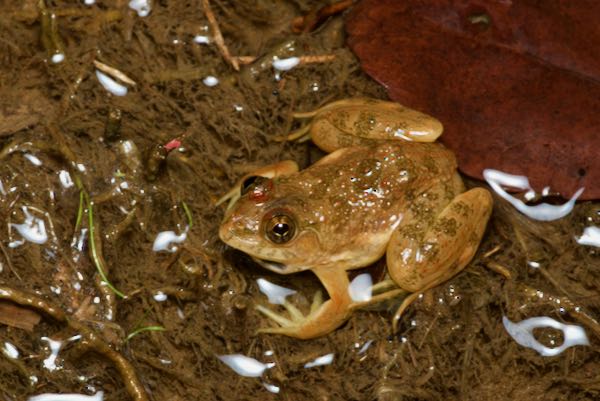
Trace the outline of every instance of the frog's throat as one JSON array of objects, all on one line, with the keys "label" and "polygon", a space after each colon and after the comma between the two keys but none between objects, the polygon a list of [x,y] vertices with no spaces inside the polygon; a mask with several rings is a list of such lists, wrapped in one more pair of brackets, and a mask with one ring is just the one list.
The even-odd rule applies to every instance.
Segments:
[{"label": "frog's throat", "polygon": [[303,270],[305,269],[295,266],[290,266],[283,264],[279,262],[265,260],[254,257],[251,258],[263,267],[269,270],[279,274],[290,274]]}]

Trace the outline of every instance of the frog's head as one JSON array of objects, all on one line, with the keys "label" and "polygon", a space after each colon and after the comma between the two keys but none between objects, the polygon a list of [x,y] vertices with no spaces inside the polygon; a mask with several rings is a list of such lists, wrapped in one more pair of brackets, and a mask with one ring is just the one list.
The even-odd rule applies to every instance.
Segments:
[{"label": "frog's head", "polygon": [[306,207],[306,203],[301,196],[276,196],[270,179],[245,191],[235,204],[228,210],[220,227],[219,234],[221,240],[230,246],[246,253],[265,268],[281,274],[287,274],[309,269],[316,263],[311,259],[317,257],[320,247],[318,235],[314,227],[310,227],[303,223],[302,216]]}]

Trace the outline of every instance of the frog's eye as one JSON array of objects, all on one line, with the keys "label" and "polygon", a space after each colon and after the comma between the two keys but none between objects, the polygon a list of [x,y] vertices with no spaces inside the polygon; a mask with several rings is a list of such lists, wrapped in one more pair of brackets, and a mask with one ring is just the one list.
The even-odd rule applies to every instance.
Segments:
[{"label": "frog's eye", "polygon": [[294,236],[296,229],[296,225],[293,218],[288,213],[280,212],[272,215],[267,221],[265,227],[265,232],[268,239],[275,244],[282,244],[290,241]]}]

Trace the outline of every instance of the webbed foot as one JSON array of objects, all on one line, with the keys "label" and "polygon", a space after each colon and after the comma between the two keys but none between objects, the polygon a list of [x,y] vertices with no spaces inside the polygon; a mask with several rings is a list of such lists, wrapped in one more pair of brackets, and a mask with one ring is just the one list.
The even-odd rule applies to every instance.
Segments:
[{"label": "webbed foot", "polygon": [[282,334],[294,337],[300,337],[293,333],[299,333],[303,331],[303,327],[307,324],[323,304],[323,297],[321,291],[317,291],[314,296],[309,313],[305,315],[295,306],[290,302],[285,300],[282,305],[286,310],[288,314],[288,317],[278,313],[262,305],[256,305],[256,309],[264,315],[277,323],[281,327],[276,327],[262,328],[257,331],[261,333]]},{"label": "webbed foot", "polygon": [[343,324],[351,315],[353,302],[348,293],[348,279],[345,270],[327,268],[313,270],[329,294],[330,298],[324,302],[320,291],[315,294],[309,313],[305,315],[296,307],[286,300],[283,305],[287,312],[287,317],[277,313],[270,309],[260,305],[256,306],[259,311],[277,323],[280,327],[264,328],[258,331],[264,333],[281,334],[302,339],[314,338],[328,334]]}]

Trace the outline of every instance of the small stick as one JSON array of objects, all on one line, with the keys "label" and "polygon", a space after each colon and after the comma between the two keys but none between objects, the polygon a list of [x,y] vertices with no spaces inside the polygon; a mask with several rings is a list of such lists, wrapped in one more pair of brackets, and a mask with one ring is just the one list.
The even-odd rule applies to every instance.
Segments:
[{"label": "small stick", "polygon": [[209,0],[202,0],[203,7],[207,18],[211,27],[213,34],[214,40],[222,55],[225,60],[237,71],[241,70],[240,69],[238,61],[232,57],[225,43],[217,21],[215,16],[212,11],[210,5]]},{"label": "small stick", "polygon": [[512,275],[509,269],[506,267],[498,263],[493,261],[490,261],[485,264],[486,267],[495,272],[502,275],[503,276],[507,279],[511,279]]},{"label": "small stick", "polygon": [[58,31],[57,18],[56,14],[47,9],[44,0],[40,0],[38,4],[41,29],[41,41],[49,56],[53,63],[59,63],[65,58],[64,43]]},{"label": "small stick", "polygon": [[315,55],[303,56],[299,57],[300,59],[300,64],[307,64],[322,63],[329,62],[335,60],[336,56],[332,54],[327,54],[329,55]]},{"label": "small stick", "polygon": [[95,60],[93,62],[96,68],[110,75],[114,78],[121,80],[121,81],[130,85],[135,86],[136,82],[119,70],[113,67],[107,65],[99,61]]},{"label": "small stick", "polygon": [[[329,62],[335,60],[336,56],[332,54],[325,55],[317,55],[301,56],[299,57],[300,61],[300,65],[309,64],[322,63]],[[247,65],[252,63],[259,58],[258,57],[252,56],[234,56],[233,59],[237,60],[238,64]]]},{"label": "small stick", "polygon": [[484,258],[488,258],[493,255],[497,253],[497,252],[501,250],[501,245],[498,245],[496,246],[487,252],[481,257]]},{"label": "small stick", "polygon": [[0,250],[4,256],[6,260],[7,265],[10,271],[16,276],[19,281],[22,281],[22,279],[18,273],[14,268],[9,255],[2,243],[0,241]]},{"label": "small stick", "polygon": [[0,323],[5,325],[22,329],[27,331],[32,332],[35,326],[39,323],[41,316],[37,313],[31,310],[5,302],[0,301]]}]

